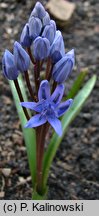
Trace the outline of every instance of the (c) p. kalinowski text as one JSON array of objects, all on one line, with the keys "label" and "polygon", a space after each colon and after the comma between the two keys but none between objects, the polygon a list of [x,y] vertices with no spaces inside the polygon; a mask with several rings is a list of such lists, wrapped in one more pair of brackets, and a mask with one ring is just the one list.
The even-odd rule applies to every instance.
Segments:
[{"label": "(c) p. kalinowski text", "polygon": [[82,211],[83,211],[83,203],[79,204],[77,204],[77,201],[75,204],[72,204],[68,205],[70,204],[64,205],[60,204],[62,205],[57,204],[59,205],[52,205],[48,203],[45,203],[44,205],[37,203],[35,204],[34,202],[32,205],[32,211],[79,211],[77,212]]}]

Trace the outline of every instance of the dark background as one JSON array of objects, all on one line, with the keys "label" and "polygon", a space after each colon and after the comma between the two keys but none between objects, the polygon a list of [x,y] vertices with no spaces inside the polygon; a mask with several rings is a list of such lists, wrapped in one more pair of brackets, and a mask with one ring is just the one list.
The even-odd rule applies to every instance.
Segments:
[{"label": "dark background", "polygon": [[[89,199],[99,199],[99,146],[99,83],[98,80],[92,93],[81,112],[71,125],[57,153],[51,168],[48,184],[49,184],[49,188],[48,199]],[[26,151],[21,130],[20,123],[12,97],[11,91],[8,84],[7,80],[5,80],[1,73],[0,78],[0,189],[0,199],[31,199],[31,182],[27,159]],[[64,38],[66,51],[75,48],[77,61],[81,69],[86,67],[89,69],[89,73],[86,79],[87,80],[94,74],[99,74],[99,0],[75,1],[73,1],[76,5],[76,10],[69,25],[61,29]],[[36,1],[30,0],[26,1],[26,0],[7,0],[3,1],[0,1],[0,66],[1,64],[2,54],[6,48],[12,50],[13,44],[15,40],[19,40],[20,33],[29,16]],[[67,82],[67,92],[79,72],[78,70],[75,70]],[[3,172],[3,168],[8,168],[11,174],[6,178]],[[47,1],[39,1],[45,4]],[[57,29],[60,29],[59,25]]]}]

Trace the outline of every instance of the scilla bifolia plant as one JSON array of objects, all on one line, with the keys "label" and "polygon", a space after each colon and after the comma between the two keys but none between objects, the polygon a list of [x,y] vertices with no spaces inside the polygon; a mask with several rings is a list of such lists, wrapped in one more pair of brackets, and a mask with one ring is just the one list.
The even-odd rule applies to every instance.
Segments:
[{"label": "scilla bifolia plant", "polygon": [[[72,71],[75,64],[75,56],[74,49],[66,53],[65,52],[64,43],[63,38],[61,32],[57,30],[55,21],[50,19],[50,17],[40,2],[37,2],[30,16],[28,21],[24,27],[20,39],[20,43],[16,42],[14,44],[13,50],[13,54],[6,49],[2,59],[3,73],[4,75],[9,81],[22,126],[27,152],[31,175],[32,179],[33,191],[32,199],[45,199],[47,191],[47,182],[50,166],[54,157],[58,147],[66,131],[68,126],[78,113],[85,101],[89,95],[94,85],[96,80],[96,76],[93,76],[84,86],[79,92],[79,90],[82,84],[87,73],[86,71],[82,71],[78,76],[71,89],[67,96],[65,88],[64,83]],[[56,131],[53,133],[46,150],[44,149],[46,138],[46,136],[49,131],[50,126]],[[26,84],[28,89],[31,97],[31,101],[29,103],[28,101],[22,77],[22,74],[26,81]],[[31,85],[29,75],[29,71],[30,61],[33,65],[32,75],[34,78],[34,84]],[[45,72],[42,73],[43,67],[44,64]],[[31,109],[32,115],[30,112]]]}]

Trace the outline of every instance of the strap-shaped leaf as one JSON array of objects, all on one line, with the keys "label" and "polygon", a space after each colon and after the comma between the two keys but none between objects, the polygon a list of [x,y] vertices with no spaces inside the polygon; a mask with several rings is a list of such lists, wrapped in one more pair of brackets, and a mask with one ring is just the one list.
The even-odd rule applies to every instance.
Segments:
[{"label": "strap-shaped leaf", "polygon": [[[13,81],[9,81],[9,82],[13,96],[17,110],[21,123],[23,134],[24,138],[27,151],[27,153],[29,164],[32,180],[32,184],[35,185],[36,177],[36,143],[35,130],[33,129],[28,128],[28,129],[26,128],[25,130],[24,125],[26,124],[26,120],[27,121],[22,108],[20,105],[20,103],[18,95]],[[20,87],[22,90],[22,94],[25,101],[28,101],[25,90],[24,84],[21,76],[19,76],[18,80]]]},{"label": "strap-shaped leaf", "polygon": [[68,127],[70,124],[78,114],[80,111],[86,100],[90,94],[95,84],[96,80],[96,76],[94,75],[84,86],[79,92],[75,98],[74,99],[73,103],[71,107],[62,118],[63,133],[64,134],[60,137],[59,138],[55,132],[48,146],[47,150],[45,154],[43,166],[43,190],[45,189],[47,181],[49,171],[50,167],[50,166],[58,148],[68,128]]},{"label": "strap-shaped leaf", "polygon": [[83,83],[87,74],[88,74],[88,69],[85,69],[81,71],[74,82],[67,96],[66,98],[65,96],[65,100],[70,98],[74,98],[76,94],[77,94]]}]

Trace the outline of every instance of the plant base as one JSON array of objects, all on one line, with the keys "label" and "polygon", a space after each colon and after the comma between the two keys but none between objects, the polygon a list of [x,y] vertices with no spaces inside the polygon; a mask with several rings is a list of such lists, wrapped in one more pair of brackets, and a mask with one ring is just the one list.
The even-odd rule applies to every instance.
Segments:
[{"label": "plant base", "polygon": [[42,194],[42,195],[37,192],[38,191],[33,191],[32,198],[32,200],[46,200],[47,199],[47,195],[48,189],[46,189],[45,193]]}]

